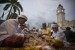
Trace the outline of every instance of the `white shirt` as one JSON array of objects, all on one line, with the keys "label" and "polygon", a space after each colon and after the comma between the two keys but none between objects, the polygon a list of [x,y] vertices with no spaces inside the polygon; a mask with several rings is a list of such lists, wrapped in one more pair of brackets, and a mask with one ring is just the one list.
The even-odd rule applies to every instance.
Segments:
[{"label": "white shirt", "polygon": [[25,28],[20,32],[24,34],[29,32],[28,28]]},{"label": "white shirt", "polygon": [[58,32],[53,32],[52,37],[55,39],[61,40],[61,42],[64,38],[64,33],[60,31],[56,31]]},{"label": "white shirt", "polygon": [[59,30],[56,32],[53,31],[52,37],[55,39],[62,41],[66,47],[70,45],[69,44],[66,39],[65,35],[62,30],[57,29]]},{"label": "white shirt", "polygon": [[75,32],[75,28],[71,28],[71,31]]},{"label": "white shirt", "polygon": [[17,31],[18,25],[18,20],[16,19],[8,19],[7,21],[3,22],[0,26],[0,41],[5,39],[6,38],[11,35],[15,35],[13,34],[17,35],[20,35],[25,36],[21,34],[16,33],[19,31]]}]

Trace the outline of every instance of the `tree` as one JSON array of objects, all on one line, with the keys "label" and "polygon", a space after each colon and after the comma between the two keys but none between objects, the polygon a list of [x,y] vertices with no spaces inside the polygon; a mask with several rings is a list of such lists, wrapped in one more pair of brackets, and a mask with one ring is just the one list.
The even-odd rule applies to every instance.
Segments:
[{"label": "tree", "polygon": [[[9,19],[12,18],[12,14],[16,14],[16,12],[18,12],[19,16],[21,11],[22,13],[23,9],[20,3],[18,2],[18,0],[8,0],[8,2],[5,2],[6,4],[5,7],[3,8],[4,11],[8,11],[8,14],[7,14],[7,19]],[[2,18],[4,16],[4,12],[3,11]],[[8,10],[9,10],[9,11]]]},{"label": "tree", "polygon": [[0,4],[9,3],[11,1],[9,0],[0,0]]}]

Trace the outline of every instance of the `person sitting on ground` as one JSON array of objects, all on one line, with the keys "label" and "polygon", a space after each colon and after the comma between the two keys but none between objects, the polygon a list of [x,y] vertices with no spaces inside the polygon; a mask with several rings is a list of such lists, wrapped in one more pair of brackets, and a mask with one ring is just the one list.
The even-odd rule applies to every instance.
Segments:
[{"label": "person sitting on ground", "polygon": [[20,15],[20,17],[19,15],[17,19],[9,19],[4,22],[0,25],[0,44],[1,42],[0,46],[3,47],[22,47],[24,41],[25,35],[23,34],[18,33],[18,25],[22,25],[27,21],[27,17],[24,15]]},{"label": "person sitting on ground", "polygon": [[[64,32],[60,29],[59,28],[58,24],[57,23],[53,23],[52,25],[51,23],[51,27],[53,31],[52,36],[52,38],[56,40],[56,41],[60,41],[63,42],[65,47],[68,47],[69,46],[69,42],[67,42]],[[59,43],[58,42],[58,44],[59,44]]]}]

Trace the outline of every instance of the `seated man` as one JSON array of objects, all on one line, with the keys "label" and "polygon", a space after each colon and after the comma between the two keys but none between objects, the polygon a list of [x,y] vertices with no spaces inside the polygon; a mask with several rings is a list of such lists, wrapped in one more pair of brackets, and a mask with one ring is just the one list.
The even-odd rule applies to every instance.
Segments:
[{"label": "seated man", "polygon": [[[60,30],[58,24],[54,23],[55,24],[51,24],[52,29],[53,31],[52,35],[53,39],[58,40],[64,43],[64,46],[67,47],[69,46],[69,44],[66,39],[66,37],[63,31],[62,30],[61,28]],[[59,44],[60,44],[60,43],[59,42]]]},{"label": "seated man", "polygon": [[[19,42],[24,41],[24,34],[20,34],[20,33],[18,33],[18,25],[23,25],[27,21],[27,17],[23,15],[20,15],[20,16],[19,15],[17,19],[9,19],[4,22],[5,22],[0,25],[0,42],[1,43],[0,46],[2,46],[5,47],[6,46],[6,47],[10,47],[10,44],[11,44],[11,47],[14,47],[15,46],[15,47],[18,46],[19,47],[19,44],[22,44]],[[16,42],[18,38],[18,44],[15,44],[14,41]],[[7,43],[9,44],[8,46],[6,46]],[[11,43],[14,43],[14,45],[12,44]],[[12,40],[10,41],[10,39]],[[10,43],[8,41],[10,41]],[[8,42],[6,43],[6,42]],[[16,40],[16,41],[15,40]],[[23,43],[23,42],[22,42]]]}]

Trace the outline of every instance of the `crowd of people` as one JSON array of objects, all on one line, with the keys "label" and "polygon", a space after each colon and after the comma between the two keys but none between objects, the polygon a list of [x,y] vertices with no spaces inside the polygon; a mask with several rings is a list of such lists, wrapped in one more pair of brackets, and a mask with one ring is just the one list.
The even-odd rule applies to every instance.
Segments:
[{"label": "crowd of people", "polygon": [[[46,45],[49,45],[50,45],[56,48],[61,47],[69,47],[73,44],[75,43],[75,30],[74,25],[72,29],[70,27],[66,27],[66,30],[62,30],[58,25],[57,23],[53,23],[51,24],[51,28],[48,28],[46,24],[47,23],[42,23],[42,27],[38,29],[35,27],[34,27],[31,29],[28,28],[25,23],[28,19],[25,15],[20,15],[20,17],[19,15],[17,19],[9,19],[4,22],[0,25],[0,47],[21,47],[25,46],[27,42],[29,42],[31,37],[37,39],[39,42],[36,43],[37,46],[38,44],[41,45],[45,46],[45,44],[47,49],[45,50],[49,49],[49,46]],[[34,44],[36,41],[33,41]],[[46,44],[45,43],[46,41]]]}]

